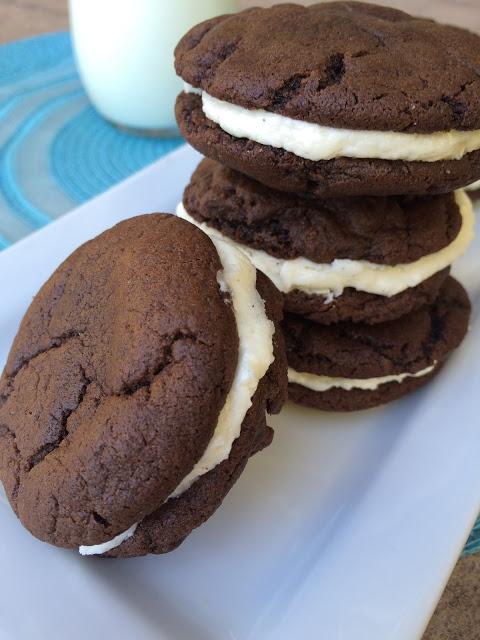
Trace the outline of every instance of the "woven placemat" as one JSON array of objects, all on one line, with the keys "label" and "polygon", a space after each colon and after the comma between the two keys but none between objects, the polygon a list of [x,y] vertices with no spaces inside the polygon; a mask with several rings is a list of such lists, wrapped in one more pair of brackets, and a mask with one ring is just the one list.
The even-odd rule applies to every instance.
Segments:
[{"label": "woven placemat", "polygon": [[[77,205],[97,195],[182,144],[182,138],[155,139],[130,135],[120,131],[103,120],[90,105],[83,89],[75,66],[69,33],[63,32],[24,40],[0,46],[0,249],[4,248],[62,215]],[[462,553],[468,554],[480,551],[480,515]]]},{"label": "woven placemat", "polygon": [[74,62],[69,34],[65,32],[14,42],[0,47],[0,249],[7,246],[117,183],[180,145],[183,141],[180,137],[157,139],[130,135],[120,131],[103,120],[89,103],[80,81]]}]

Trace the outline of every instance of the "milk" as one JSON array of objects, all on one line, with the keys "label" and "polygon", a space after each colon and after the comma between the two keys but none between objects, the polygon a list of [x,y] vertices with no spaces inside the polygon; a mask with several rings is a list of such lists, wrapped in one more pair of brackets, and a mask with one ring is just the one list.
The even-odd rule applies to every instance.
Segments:
[{"label": "milk", "polygon": [[80,75],[91,102],[104,117],[115,124],[149,133],[167,133],[175,131],[174,105],[176,97],[182,89],[182,81],[174,74],[173,51],[180,38],[194,25],[213,16],[235,11],[237,0],[69,0],[70,20],[74,51]]}]

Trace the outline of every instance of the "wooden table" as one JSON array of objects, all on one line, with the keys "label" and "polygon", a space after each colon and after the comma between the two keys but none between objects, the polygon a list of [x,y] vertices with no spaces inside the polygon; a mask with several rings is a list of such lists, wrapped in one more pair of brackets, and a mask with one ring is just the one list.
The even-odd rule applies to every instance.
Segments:
[{"label": "wooden table", "polygon": [[[480,553],[459,560],[422,640],[480,640]],[[49,32],[68,29],[68,15],[67,0],[0,0],[0,43]],[[417,15],[430,16],[442,21],[460,25],[480,32],[480,0],[389,0],[382,0],[382,4],[400,8]],[[276,4],[275,0],[240,0],[242,6],[269,5]],[[313,2],[303,2],[308,5]]]}]

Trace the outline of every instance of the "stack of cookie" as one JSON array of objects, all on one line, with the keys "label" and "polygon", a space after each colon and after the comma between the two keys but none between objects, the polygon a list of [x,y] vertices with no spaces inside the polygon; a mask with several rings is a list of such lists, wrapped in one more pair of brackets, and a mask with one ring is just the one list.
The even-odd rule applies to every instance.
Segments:
[{"label": "stack of cookie", "polygon": [[449,275],[450,264],[462,254],[473,237],[473,214],[470,201],[461,188],[480,179],[480,37],[466,31],[413,17],[396,10],[354,2],[336,2],[305,7],[291,4],[215,18],[192,29],[176,48],[176,70],[187,84],[176,105],[177,122],[186,140],[206,156],[193,175],[177,213],[212,234],[231,238],[284,294],[285,327],[291,398],[308,405],[329,410],[359,410],[392,400],[427,382],[462,340],[468,328],[470,305],[463,287]]}]

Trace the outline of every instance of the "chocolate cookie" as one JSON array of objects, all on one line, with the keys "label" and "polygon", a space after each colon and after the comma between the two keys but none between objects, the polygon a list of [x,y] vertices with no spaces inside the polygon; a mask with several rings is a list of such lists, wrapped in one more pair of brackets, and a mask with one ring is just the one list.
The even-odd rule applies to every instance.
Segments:
[{"label": "chocolate cookie", "polygon": [[303,257],[317,263],[330,263],[337,259],[363,260],[393,266],[400,263],[411,263],[426,255],[437,252],[452,242],[460,230],[462,219],[453,193],[434,196],[406,196],[339,198],[306,198],[294,193],[287,193],[272,189],[242,174],[209,159],[203,159],[194,172],[184,192],[183,203],[189,215],[199,222],[205,222],[238,243],[267,252],[273,256],[287,260]]},{"label": "chocolate cookie", "polygon": [[368,194],[375,195],[448,192],[480,178],[480,37],[464,30],[413,17],[398,10],[354,2],[334,2],[308,6],[278,5],[268,9],[251,9],[232,16],[222,16],[198,25],[185,35],[175,50],[176,71],[191,87],[179,96],[176,107],[177,121],[183,135],[198,151],[277,189],[331,197]]},{"label": "chocolate cookie", "polygon": [[[24,525],[39,539],[67,548],[80,546],[83,553],[105,553],[123,557],[165,552],[175,547],[217,508],[251,455],[269,443],[272,435],[265,422],[265,410],[278,413],[285,398],[285,366],[275,325],[281,318],[281,298],[267,278],[255,272],[244,256],[209,238],[193,226],[163,213],[129,219],[79,248],[58,269],[38,293],[23,320],[0,381],[0,476],[12,507]],[[230,442],[220,459],[209,454],[229,411],[227,405],[238,409],[226,423],[238,425],[228,432]],[[244,344],[244,325],[252,321],[262,326],[264,342],[239,349]],[[239,376],[248,362],[254,370],[245,390],[239,392]],[[245,283],[239,292],[231,274]]]},{"label": "chocolate cookie", "polygon": [[424,384],[435,375],[447,357],[461,342],[467,332],[470,313],[470,305],[467,294],[457,281],[449,277],[443,285],[435,302],[396,320],[375,325],[341,323],[326,327],[287,313],[283,325],[289,365],[289,396],[292,400],[320,409],[332,411],[350,411],[369,408],[394,400]]},{"label": "chocolate cookie", "polygon": [[[184,193],[183,204],[186,214],[179,208],[179,214],[200,225],[208,233],[218,232],[236,242],[257,266],[267,274],[284,293],[285,309],[323,323],[351,320],[373,323],[387,321],[433,301],[447,275],[450,262],[461,254],[472,235],[473,215],[468,199],[460,193],[431,196],[401,196],[330,199],[307,198],[296,194],[277,191],[206,158],[197,167]],[[366,271],[369,264],[372,269],[372,279],[367,283],[358,281],[360,268]],[[401,288],[396,271],[403,273],[409,268],[414,277],[407,277]],[[424,270],[425,256],[431,256],[433,267]],[[306,279],[303,273],[317,271],[317,275]],[[377,284],[377,272],[384,281],[385,286]],[[338,272],[345,271],[339,288]],[[386,278],[390,278],[393,289],[389,290]],[[284,277],[288,268],[293,275]],[[461,246],[455,251],[454,241]],[[461,238],[458,234],[464,225]],[[389,270],[383,267],[397,267]]]},{"label": "chocolate cookie", "polygon": [[449,274],[451,268],[445,268],[418,284],[390,297],[359,291],[351,287],[345,288],[340,296],[332,299],[319,295],[309,295],[297,289],[284,295],[284,310],[321,324],[329,324],[347,321],[374,324],[394,320],[406,314],[434,301],[437,296],[442,285]]}]

